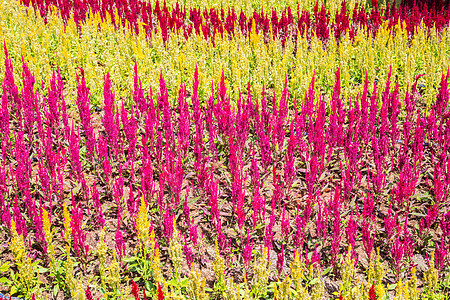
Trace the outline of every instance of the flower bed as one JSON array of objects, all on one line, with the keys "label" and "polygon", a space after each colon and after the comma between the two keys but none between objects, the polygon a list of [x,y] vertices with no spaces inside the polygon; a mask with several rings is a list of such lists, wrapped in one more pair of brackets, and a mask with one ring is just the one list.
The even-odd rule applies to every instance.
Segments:
[{"label": "flower bed", "polygon": [[[445,299],[450,292],[449,249],[450,217],[448,195],[450,180],[450,122],[446,11],[362,8],[351,14],[336,3],[309,6],[291,20],[288,9],[269,18],[261,11],[244,10],[238,19],[222,16],[214,7],[185,9],[142,2],[35,2],[27,3],[3,2],[0,10],[1,36],[5,38],[1,80],[0,136],[0,298],[43,299]],[[138,24],[147,8],[154,23],[150,29]],[[118,11],[114,22],[110,16],[113,9]],[[29,38],[36,42],[22,49]],[[396,24],[396,16],[405,26]]]}]

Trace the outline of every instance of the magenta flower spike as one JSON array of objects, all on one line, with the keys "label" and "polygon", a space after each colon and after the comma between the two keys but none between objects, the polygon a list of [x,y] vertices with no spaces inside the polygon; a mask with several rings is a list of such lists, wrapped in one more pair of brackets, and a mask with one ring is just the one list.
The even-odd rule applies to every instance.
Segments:
[{"label": "magenta flower spike", "polygon": [[189,236],[195,248],[197,246],[198,242],[198,234],[197,227],[194,223],[194,218],[192,218],[191,225],[189,227]]},{"label": "magenta flower spike", "polygon": [[103,228],[105,224],[104,214],[103,212],[102,203],[100,202],[98,190],[95,183],[94,184],[91,190],[91,194],[95,209],[96,213],[97,223],[101,229],[102,228]]},{"label": "magenta flower spike", "polygon": [[236,211],[238,226],[241,231],[246,218],[246,217],[244,209],[245,207],[245,191],[242,186],[242,173],[240,173],[238,181],[239,181],[237,189],[238,189],[237,194],[237,202],[236,200],[237,206]]},{"label": "magenta flower spike", "polygon": [[121,119],[125,135],[129,144],[127,149],[128,153],[128,161],[130,164],[134,163],[135,157],[135,149],[137,141],[136,138],[136,133],[137,127],[133,105],[131,108],[131,112],[130,117],[128,117],[128,113],[125,107],[124,106],[124,102],[122,102],[121,117]]},{"label": "magenta flower spike", "polygon": [[134,198],[134,194],[132,184],[132,182],[130,182],[129,192],[129,196],[127,200],[127,206],[130,216],[134,217],[136,211],[136,207],[135,206],[136,202]]},{"label": "magenta flower spike", "polygon": [[326,239],[328,236],[328,219],[329,215],[328,210],[326,204],[322,205],[321,202],[318,202],[318,211],[316,215],[316,228],[318,235],[321,239]]},{"label": "magenta flower spike", "polygon": [[272,161],[272,152],[270,143],[271,127],[269,125],[265,131],[263,123],[263,118],[261,118],[258,125],[257,126],[257,132],[259,140],[260,146],[260,153],[264,169],[267,170],[267,168],[271,165]]},{"label": "magenta flower spike", "polygon": [[374,212],[375,205],[372,194],[371,195],[370,190],[368,194],[365,198],[364,196],[363,212],[362,214],[363,218],[368,219],[374,222],[375,221],[375,217]]},{"label": "magenta flower spike", "polygon": [[164,229],[164,237],[166,238],[167,244],[173,238],[179,238],[171,236],[173,235],[174,227],[173,229],[174,223],[174,215],[172,215],[171,209],[168,203],[165,210],[165,211],[163,223]]},{"label": "magenta flower spike", "polygon": [[89,285],[85,291],[86,299],[89,300],[94,300],[94,299],[91,292]]},{"label": "magenta flower spike", "polygon": [[74,249],[78,257],[84,256],[88,254],[88,245],[86,245],[86,232],[82,229],[83,221],[83,211],[81,203],[76,203],[74,198],[72,194],[72,217],[71,221],[72,235]]},{"label": "magenta flower spike", "polygon": [[8,202],[4,199],[3,193],[0,193],[0,204],[1,218],[1,222],[9,229],[11,229],[11,217],[10,210]]},{"label": "magenta flower spike", "polygon": [[353,208],[351,211],[351,213],[350,218],[349,218],[346,229],[346,233],[347,239],[349,244],[352,245],[352,249],[354,249],[357,236],[356,237],[358,227],[358,223],[357,220],[355,220],[353,212]]},{"label": "magenta flower spike", "polygon": [[74,123],[72,123],[72,127],[70,133],[69,143],[70,151],[70,156],[72,167],[78,179],[81,180],[82,169],[80,160],[79,155],[79,150],[80,144],[78,139],[78,135],[75,131],[74,127]]},{"label": "magenta flower spike", "polygon": [[369,130],[368,132],[369,121],[368,116],[369,118],[369,112],[368,107],[369,109],[368,94],[368,86],[369,84],[367,70],[366,70],[365,74],[365,78],[363,92],[360,100],[361,104],[361,113],[360,120],[358,128],[359,132],[358,133],[362,141],[364,141],[365,145],[368,145],[370,134]]},{"label": "magenta flower spike", "polygon": [[246,243],[244,246],[243,250],[243,254],[244,264],[248,266],[251,261],[251,259],[253,248],[253,241],[250,242],[249,233],[247,233],[247,236]]},{"label": "magenta flower spike", "polygon": [[290,230],[290,226],[289,217],[286,218],[285,213],[285,205],[283,205],[282,215],[281,226],[281,231],[286,240],[288,240],[287,239],[289,235]]},{"label": "magenta flower spike", "polygon": [[284,178],[286,186],[290,188],[291,187],[295,177],[295,157],[294,157],[296,145],[296,138],[294,134],[294,124],[295,123],[291,122],[290,129],[290,136],[286,153],[285,158],[284,174]]},{"label": "magenta flower spike", "polygon": [[444,270],[444,266],[448,265],[448,246],[446,247],[444,243],[444,239],[442,237],[440,244],[437,242],[435,242],[435,251],[434,249],[435,257],[435,262],[436,268],[440,271]]},{"label": "magenta flower spike", "polygon": [[[180,85],[178,100],[178,108],[179,112],[178,123],[179,124],[178,131],[178,139],[181,146],[180,148],[184,156],[189,148],[190,140],[190,130],[191,120],[190,122],[191,117],[189,112],[189,108],[188,104],[186,100],[186,87],[182,82]],[[212,122],[212,120],[209,121]],[[211,124],[213,123],[208,123]],[[212,127],[214,126],[209,126]]]},{"label": "magenta flower spike", "polygon": [[392,216],[392,205],[390,205],[387,215],[384,221],[384,227],[386,235],[388,241],[394,236],[397,226],[397,213],[395,213],[395,216]]},{"label": "magenta flower spike", "polygon": [[274,198],[272,198],[271,213],[270,220],[268,225],[265,230],[264,246],[271,250],[273,249],[273,239],[274,233],[273,228],[275,224],[275,202]]},{"label": "magenta flower spike", "polygon": [[[137,106],[139,111],[138,112],[138,116],[144,114],[146,111],[147,113],[148,105],[147,99],[148,98],[144,97],[144,90],[142,89],[142,85],[141,80],[138,74],[137,66],[137,62],[135,58],[134,71],[134,79],[133,100],[134,102]],[[109,77],[109,73],[107,76]]]},{"label": "magenta flower spike", "polygon": [[443,111],[447,108],[449,101],[449,90],[448,86],[449,72],[448,70],[447,75],[442,74],[439,92],[438,93],[436,97],[436,103],[435,107],[437,115],[440,116],[445,112]]},{"label": "magenta flower spike", "polygon": [[299,249],[303,249],[304,244],[306,235],[306,225],[303,218],[299,215],[299,207],[297,207],[297,210],[295,218],[296,228],[296,230],[294,238],[294,245]]},{"label": "magenta flower spike", "polygon": [[253,229],[255,229],[258,223],[258,221],[261,221],[262,217],[262,211],[265,204],[264,200],[261,197],[259,193],[259,186],[257,186],[254,192],[253,197],[252,205],[253,207],[253,213],[252,217],[253,225]]},{"label": "magenta flower spike", "polygon": [[104,99],[104,105],[105,103],[104,109],[105,111],[103,119],[103,125],[109,141],[110,145],[114,151],[115,155],[118,155],[118,147],[117,140],[118,142],[119,129],[116,125],[115,118],[115,98],[114,94],[111,90],[110,76],[108,72],[105,78],[103,93]]},{"label": "magenta flower spike", "polygon": [[58,109],[58,104],[59,100],[62,96],[60,88],[58,79],[56,75],[55,70],[53,70],[52,78],[50,84],[50,86],[48,90],[48,105],[49,115],[48,120],[51,125],[50,127],[57,126],[59,125],[60,113]]},{"label": "magenta flower spike", "polygon": [[123,234],[120,226],[121,222],[121,217],[118,213],[117,222],[117,227],[115,235],[115,247],[116,251],[120,258],[121,258],[124,256],[125,256],[126,247],[125,243],[123,239]]},{"label": "magenta flower spike", "polygon": [[320,266],[321,260],[321,255],[319,251],[318,253],[317,247],[317,243],[315,246],[315,249],[311,256],[311,260],[310,262],[313,266],[317,267]]},{"label": "magenta flower spike", "polygon": [[91,120],[91,116],[89,108],[90,102],[90,94],[85,81],[84,70],[80,68],[81,74],[81,83],[77,73],[77,81],[78,85],[77,90],[77,96],[76,100],[77,106],[79,111],[84,133],[86,137],[86,141],[87,153],[90,159],[92,158],[95,152],[95,148],[96,144]]},{"label": "magenta flower spike", "polygon": [[[34,86],[35,80],[34,76],[29,69],[27,64],[22,57],[22,66],[23,72],[22,70],[23,86],[22,97],[24,112],[24,128],[28,135],[30,141],[33,141],[33,129],[35,121],[35,114],[36,114],[35,110],[36,94],[34,91]],[[3,103],[3,105],[7,105],[3,109],[8,110],[7,103]],[[49,96],[49,100],[53,100],[53,97]]]},{"label": "magenta flower spike", "polygon": [[124,180],[122,170],[122,165],[123,164],[119,163],[118,177],[116,178],[113,186],[114,192],[114,199],[117,206],[118,210],[122,212],[123,209],[122,204],[124,199],[123,198],[123,194]]},{"label": "magenta flower spike", "polygon": [[443,214],[442,217],[440,224],[440,227],[443,233],[443,237],[447,240],[450,240],[450,211],[448,212]]},{"label": "magenta flower spike", "polygon": [[200,102],[198,92],[199,81],[198,78],[198,67],[196,64],[196,68],[194,73],[193,84],[192,104],[193,110],[193,116],[195,124],[199,124],[201,112],[200,107]]},{"label": "magenta flower spike", "polygon": [[402,260],[405,252],[405,245],[400,240],[398,236],[397,239],[392,243],[391,247],[391,251],[395,267],[395,270],[397,275],[397,277],[400,272]]},{"label": "magenta flower spike", "polygon": [[183,251],[186,258],[186,262],[187,262],[189,268],[191,268],[193,261],[194,263],[195,256],[193,252],[191,247],[187,244],[186,235],[184,235],[185,242],[183,246]]},{"label": "magenta flower spike", "polygon": [[370,256],[373,250],[375,241],[374,225],[373,225],[372,221],[367,220],[363,219],[361,224],[362,234],[363,247],[366,254],[369,259],[371,257]]},{"label": "magenta flower spike", "polygon": [[16,225],[17,234],[25,236],[23,237],[26,238],[28,234],[26,223],[26,221],[20,211],[18,204],[18,201],[17,194],[14,201],[13,214],[13,218]]},{"label": "magenta flower spike", "polygon": [[260,186],[260,175],[256,158],[256,154],[254,145],[253,141],[251,142],[252,152],[251,170],[250,174],[251,178],[251,182],[254,189],[255,189]]},{"label": "magenta flower spike", "polygon": [[331,225],[332,227],[331,253],[331,261],[334,267],[337,268],[337,256],[340,251],[340,243],[342,238],[342,234],[341,223],[342,223],[341,216],[341,204],[339,187],[336,187],[333,199],[331,200],[330,209],[331,215],[333,216],[333,220]]},{"label": "magenta flower spike", "polygon": [[19,96],[18,88],[14,82],[13,69],[12,61],[7,50],[6,46],[6,42],[4,40],[5,63],[5,75],[3,83],[3,93],[9,96],[12,100],[12,104],[16,109],[16,114],[18,119],[22,121],[22,100]]},{"label": "magenta flower spike", "polygon": [[285,258],[285,254],[284,245],[282,245],[282,247],[281,252],[277,254],[277,261],[276,268],[277,266],[278,276],[280,276],[281,275],[283,270]]}]

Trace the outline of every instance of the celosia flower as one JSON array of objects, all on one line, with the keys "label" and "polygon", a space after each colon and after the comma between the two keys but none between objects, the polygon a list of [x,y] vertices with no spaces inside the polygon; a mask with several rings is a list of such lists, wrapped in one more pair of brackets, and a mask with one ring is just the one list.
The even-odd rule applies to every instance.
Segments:
[{"label": "celosia flower", "polygon": [[290,131],[290,136],[286,153],[285,161],[284,176],[286,184],[289,188],[292,184],[295,176],[295,161],[294,154],[296,146],[296,139],[294,133],[294,124],[295,123],[291,122]]},{"label": "celosia flower", "polygon": [[367,255],[367,257],[370,257],[370,253],[372,253],[375,241],[375,234],[373,233],[374,227],[373,223],[370,221],[365,220],[367,219],[363,219],[361,224],[362,234],[363,246],[365,251]]},{"label": "celosia flower", "polygon": [[72,216],[70,226],[72,229],[72,236],[73,244],[76,254],[80,257],[88,254],[89,247],[86,243],[86,233],[83,228],[83,210],[81,204],[76,202],[72,194]]},{"label": "celosia flower", "polygon": [[87,300],[94,300],[94,299],[91,292],[89,285],[85,291],[85,295]]},{"label": "celosia flower", "polygon": [[185,200],[183,204],[183,212],[185,219],[186,226],[190,227],[190,209],[188,205],[187,200],[189,192],[189,188],[188,188],[185,195]]},{"label": "celosia flower", "polygon": [[286,218],[285,215],[285,206],[283,205],[282,215],[281,226],[281,231],[286,240],[287,240],[288,236],[289,236],[290,226],[289,217]]},{"label": "celosia flower", "polygon": [[281,252],[277,254],[277,269],[279,276],[280,276],[283,270],[284,261],[285,257],[284,250],[284,245],[282,245],[282,247]]},{"label": "celosia flower", "polygon": [[84,70],[80,68],[81,72],[81,83],[77,73],[77,80],[78,84],[77,93],[76,103],[79,111],[84,133],[86,137],[86,142],[87,152],[89,157],[93,156],[95,152],[95,139],[91,119],[91,115],[89,110],[90,100],[90,95],[86,85],[84,74]]},{"label": "celosia flower", "polygon": [[441,241],[440,246],[438,242],[435,242],[435,251],[434,249],[435,257],[435,262],[436,268],[441,272],[448,261],[448,246],[444,245],[444,240],[442,237]]},{"label": "celosia flower", "polygon": [[405,245],[400,240],[398,236],[397,238],[391,245],[391,252],[394,263],[395,269],[397,275],[397,277],[400,272],[401,267],[401,263],[405,252]]},{"label": "celosia flower", "polygon": [[341,218],[340,209],[341,209],[340,196],[339,188],[336,188],[330,207],[331,213],[333,217],[332,231],[331,252],[331,260],[332,264],[336,267],[337,263],[337,255],[339,254],[341,238],[342,238],[341,223],[342,222]]},{"label": "celosia flower", "polygon": [[165,209],[166,213],[164,215],[163,225],[164,227],[164,237],[165,237],[167,242],[169,242],[171,240],[174,229],[173,224],[174,226],[174,216],[173,216],[170,208],[168,204]]},{"label": "celosia flower", "polygon": [[384,226],[387,238],[389,241],[394,234],[397,226],[397,213],[395,213],[395,216],[392,216],[392,205],[390,205],[387,215],[384,221]]},{"label": "celosia flower", "polygon": [[189,246],[188,245],[186,239],[186,235],[184,236],[185,240],[185,244],[183,246],[183,251],[186,258],[186,261],[190,270],[191,267],[195,257],[191,247]]},{"label": "celosia flower", "polygon": [[140,300],[138,288],[137,284],[133,281],[135,280],[132,280],[132,293],[135,298],[135,300]]},{"label": "celosia flower", "polygon": [[244,263],[247,265],[250,263],[253,249],[253,240],[250,244],[249,232],[247,235],[246,244],[244,245],[243,254]]},{"label": "celosia flower", "polygon": [[442,214],[441,224],[440,222],[440,227],[443,233],[443,235],[446,239],[450,238],[450,212],[449,212]]},{"label": "celosia flower", "polygon": [[271,208],[272,210],[269,223],[265,230],[264,245],[266,249],[272,250],[273,248],[273,238],[274,234],[273,229],[276,219],[275,221],[275,203],[273,197],[272,199],[272,203]]},{"label": "celosia flower", "polygon": [[375,291],[375,282],[373,282],[371,288],[369,290],[369,300],[377,300],[376,294]]},{"label": "celosia flower", "polygon": [[157,294],[158,300],[164,300],[165,298],[164,299],[164,294],[162,289],[160,283],[158,283]]},{"label": "celosia flower", "polygon": [[193,218],[191,224],[189,228],[189,234],[190,238],[193,243],[194,246],[197,246],[198,234],[197,230],[197,226],[192,223],[194,223],[194,219]]},{"label": "celosia flower", "polygon": [[115,235],[115,249],[121,259],[125,254],[126,248],[126,247],[125,243],[124,243],[122,231],[120,227],[121,219],[120,215],[119,217],[118,215],[117,222],[117,227]]},{"label": "celosia flower", "polygon": [[99,199],[99,194],[95,182],[91,190],[92,199],[94,203],[94,206],[96,211],[97,217],[97,221],[99,225],[100,228],[103,228],[105,224],[104,214],[103,213],[102,204]]}]

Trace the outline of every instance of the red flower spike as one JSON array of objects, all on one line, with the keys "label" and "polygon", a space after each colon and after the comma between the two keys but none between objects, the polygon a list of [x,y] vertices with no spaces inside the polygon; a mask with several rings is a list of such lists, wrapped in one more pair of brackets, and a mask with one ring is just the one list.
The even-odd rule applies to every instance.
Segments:
[{"label": "red flower spike", "polygon": [[90,289],[89,285],[85,291],[85,295],[87,300],[94,300],[94,299],[90,290]]},{"label": "red flower spike", "polygon": [[141,289],[143,290],[144,300],[147,300],[145,289],[146,288]]},{"label": "red flower spike", "polygon": [[135,298],[135,300],[140,300],[140,298],[138,292],[138,287],[136,283],[132,280],[132,293]]},{"label": "red flower spike", "polygon": [[372,286],[369,291],[369,300],[377,300],[376,294],[375,291],[375,286],[373,282]]},{"label": "red flower spike", "polygon": [[164,294],[162,290],[161,286],[158,282],[158,285],[157,294],[158,300],[164,300]]}]

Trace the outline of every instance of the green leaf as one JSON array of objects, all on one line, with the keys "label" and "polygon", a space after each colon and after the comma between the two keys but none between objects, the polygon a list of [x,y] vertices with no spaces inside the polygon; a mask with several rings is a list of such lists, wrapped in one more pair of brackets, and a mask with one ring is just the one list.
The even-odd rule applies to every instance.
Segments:
[{"label": "green leaf", "polygon": [[390,291],[395,289],[397,285],[397,283],[393,284],[390,284],[387,289]]},{"label": "green leaf", "polygon": [[147,291],[154,292],[156,289],[155,285],[150,281],[146,281],[145,284],[145,288]]},{"label": "green leaf", "polygon": [[326,275],[331,271],[332,267],[329,267],[323,271],[322,276],[325,276]]},{"label": "green leaf", "polygon": [[10,294],[12,295],[16,294],[18,291],[17,287],[14,285],[11,287]]},{"label": "green leaf", "polygon": [[9,262],[5,263],[1,266],[0,267],[0,273],[2,273],[8,271],[10,267],[9,263],[7,263]]},{"label": "green leaf", "polygon": [[124,261],[128,263],[131,263],[137,261],[138,258],[134,256],[130,257],[123,258],[123,262]]},{"label": "green leaf", "polygon": [[410,212],[411,215],[419,217],[426,217],[426,215],[422,213],[416,212]]},{"label": "green leaf", "polygon": [[188,287],[189,279],[186,277],[180,280],[180,286],[183,287]]},{"label": "green leaf", "polygon": [[79,184],[74,188],[73,189],[72,191],[74,195],[77,195],[79,192],[82,186],[81,183]]},{"label": "green leaf", "polygon": [[59,290],[59,285],[57,284],[58,285],[54,285],[53,290],[53,295],[56,296],[58,294]]},{"label": "green leaf", "polygon": [[5,277],[1,277],[0,279],[0,283],[5,283],[3,284],[9,285],[13,282],[12,281]]}]

